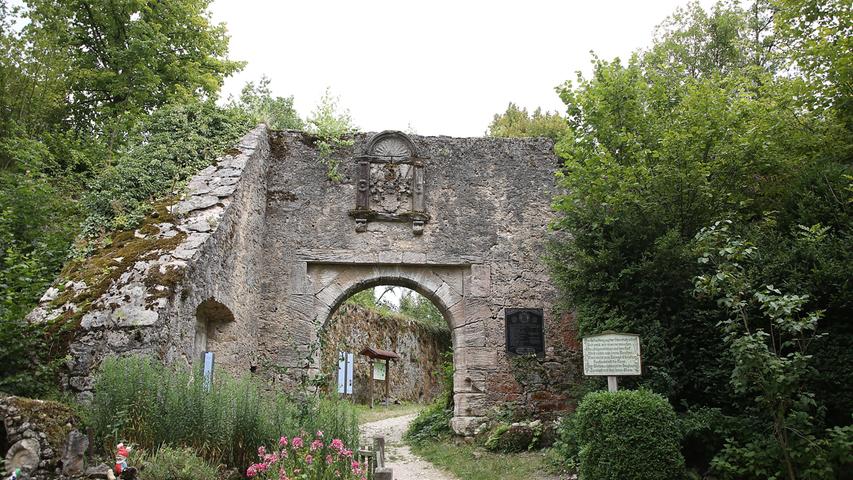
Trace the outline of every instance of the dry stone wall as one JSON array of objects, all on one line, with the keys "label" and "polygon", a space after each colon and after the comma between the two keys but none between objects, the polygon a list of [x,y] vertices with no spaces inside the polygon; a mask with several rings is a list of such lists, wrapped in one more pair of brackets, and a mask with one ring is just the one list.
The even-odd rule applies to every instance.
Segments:
[{"label": "dry stone wall", "polygon": [[[398,315],[383,313],[356,305],[344,304],[333,315],[321,333],[321,371],[330,380],[333,389],[337,384],[338,352],[349,352],[354,354],[353,394],[357,403],[368,404],[371,373],[367,357],[358,355],[363,349],[369,347],[396,352],[401,358],[391,361],[389,385],[390,391],[389,397],[392,401],[429,402],[442,391],[441,380],[437,373],[444,360],[444,354],[451,349],[450,332],[426,327],[413,320]],[[384,392],[382,382],[374,382],[375,400],[382,399]]]},{"label": "dry stone wall", "polygon": [[3,427],[2,437],[0,442],[4,447],[2,452],[4,469],[0,472],[5,478],[18,468],[28,478],[36,480],[79,478],[84,472],[84,459],[88,445],[88,438],[75,428],[79,422],[69,407],[57,402],[29,399],[11,396],[1,396],[0,401],[0,421]]},{"label": "dry stone wall", "polygon": [[[196,364],[204,350],[214,351],[218,366],[238,374],[252,373],[268,379],[274,388],[297,389],[320,373],[319,332],[346,297],[366,287],[385,284],[408,287],[431,299],[442,311],[449,325],[454,352],[454,430],[466,434],[476,429],[495,407],[515,408],[539,415],[572,407],[567,387],[577,381],[577,352],[572,319],[555,311],[555,292],[544,261],[557,163],[550,140],[404,136],[397,132],[355,135],[353,146],[333,153],[340,166],[341,182],[328,179],[328,160],[321,157],[312,136],[297,132],[271,132],[261,126],[246,136],[234,150],[190,181],[180,201],[125,239],[128,246],[141,242],[150,249],[125,255],[118,250],[98,260],[112,274],[95,285],[84,278],[63,278],[29,317],[35,322],[64,317],[80,321],[72,343],[66,384],[83,398],[91,393],[91,372],[106,354],[150,353],[169,363]],[[508,308],[539,308],[543,311],[545,347],[541,355],[524,359],[507,353],[504,317]]]}]

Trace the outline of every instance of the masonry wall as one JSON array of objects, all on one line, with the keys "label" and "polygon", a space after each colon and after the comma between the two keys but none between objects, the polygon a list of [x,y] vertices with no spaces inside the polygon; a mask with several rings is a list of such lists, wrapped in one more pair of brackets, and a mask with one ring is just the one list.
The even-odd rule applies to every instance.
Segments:
[{"label": "masonry wall", "polygon": [[[297,132],[272,132],[258,126],[216,164],[194,176],[176,204],[146,220],[145,228],[122,233],[122,244],[149,249],[129,257],[121,250],[100,252],[93,265],[108,264],[111,277],[94,282],[86,278],[61,279],[46,295],[30,317],[31,322],[65,318],[77,327],[72,336],[65,384],[82,398],[91,394],[93,370],[105,355],[149,354],[169,363],[198,364],[202,350],[215,351],[218,366],[236,374],[253,373],[269,380],[274,388],[296,389],[320,373],[319,334],[342,301],[357,290],[383,283],[410,287],[434,301],[448,319],[454,351],[454,427],[460,434],[474,431],[492,409],[501,407],[542,416],[572,407],[569,387],[578,382],[578,348],[571,316],[557,314],[554,289],[544,260],[557,164],[550,141],[543,139],[454,138],[390,135],[415,149],[422,173],[424,209],[429,218],[418,235],[411,222],[369,221],[360,232],[352,215],[357,191],[356,157],[368,147],[372,134],[355,134],[353,146],[335,152],[332,159],[322,159],[312,136]],[[505,308],[543,308],[545,328],[545,353],[542,357],[518,358],[505,352]],[[331,160],[339,163],[340,180],[332,181],[327,174]]]},{"label": "masonry wall", "polygon": [[[457,293],[465,298],[453,332],[457,374],[455,381],[456,416],[467,419],[457,423],[457,431],[471,430],[493,406],[500,405],[539,413],[563,410],[571,406],[565,387],[577,380],[576,346],[565,342],[572,319],[555,314],[555,292],[544,261],[557,164],[550,141],[543,139],[522,139],[411,137],[425,163],[426,208],[431,218],[421,235],[414,235],[409,223],[369,222],[365,232],[358,233],[348,212],[354,207],[356,166],[352,156],[363,150],[370,136],[357,134],[353,148],[337,152],[342,182],[331,182],[327,176],[327,165],[306,135],[273,132],[269,167],[264,256],[273,267],[265,272],[260,328],[266,331],[281,331],[287,334],[267,336],[259,344],[260,353],[276,364],[292,367],[308,366],[309,348],[334,301],[325,299],[329,284],[350,285],[349,269],[362,265],[406,268],[421,266],[450,269],[459,279]],[[529,365],[516,368],[505,348],[504,309],[508,307],[544,308],[546,331],[546,354]],[[303,285],[306,270],[309,284]]]},{"label": "masonry wall", "polygon": [[[390,369],[389,398],[393,401],[403,401],[429,403],[441,392],[442,387],[438,372],[445,358],[444,354],[451,351],[450,331],[427,328],[411,319],[391,314],[386,314],[355,305],[344,304],[334,314],[321,333],[321,372],[331,381],[332,389],[337,386],[338,352],[349,352],[355,355],[353,394],[357,403],[367,404],[370,400],[371,369],[367,358],[358,354],[364,349],[369,347],[396,352],[400,358],[391,362]],[[384,384],[378,381],[374,383],[374,399],[378,400],[384,397]]]}]

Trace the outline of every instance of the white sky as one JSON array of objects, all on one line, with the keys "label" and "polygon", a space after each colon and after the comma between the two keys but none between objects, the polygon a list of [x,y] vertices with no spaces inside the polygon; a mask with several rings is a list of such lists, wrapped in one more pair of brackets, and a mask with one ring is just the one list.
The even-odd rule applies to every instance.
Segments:
[{"label": "white sky", "polygon": [[[617,56],[626,59],[634,50],[650,45],[654,28],[678,6],[687,4],[687,0],[602,0],[432,1],[214,0],[211,9],[213,20],[226,23],[231,37],[230,57],[248,62],[247,68],[224,83],[223,96],[239,93],[244,82],[270,76],[274,95],[294,95],[296,108],[303,117],[311,112],[328,85],[350,111],[355,123],[362,131],[407,130],[426,135],[482,136],[495,113],[503,112],[510,101],[530,109],[563,110],[553,88],[567,79],[574,79],[576,71],[590,72],[590,50],[607,59]],[[707,9],[713,1],[700,0]]]}]

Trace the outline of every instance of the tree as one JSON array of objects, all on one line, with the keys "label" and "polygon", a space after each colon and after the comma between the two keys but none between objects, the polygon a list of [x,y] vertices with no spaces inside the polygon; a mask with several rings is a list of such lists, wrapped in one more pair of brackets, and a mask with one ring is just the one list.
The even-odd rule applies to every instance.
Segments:
[{"label": "tree", "polygon": [[[818,320],[825,314],[821,310],[805,311],[810,295],[784,294],[773,285],[755,286],[750,275],[751,263],[759,257],[757,248],[730,231],[731,221],[721,221],[700,231],[696,238],[703,250],[698,263],[711,267],[710,271],[694,278],[696,293],[717,299],[729,316],[719,324],[724,334],[724,340],[734,360],[730,382],[736,392],[753,397],[754,403],[749,410],[756,420],[764,420],[771,425],[772,441],[767,442],[767,436],[747,435],[748,441],[761,443],[763,454],[780,467],[775,471],[760,473],[786,476],[790,480],[801,478],[826,478],[826,460],[815,435],[814,415],[816,405],[813,394],[806,389],[806,377],[816,374],[809,351],[817,337]],[[721,455],[715,459],[715,466],[720,470],[738,478],[754,477],[756,472],[751,468],[738,467],[753,463],[754,448],[746,448],[729,438]],[[827,229],[802,227],[817,242],[826,235]]]},{"label": "tree", "polygon": [[449,328],[442,314],[434,304],[427,298],[411,290],[405,289],[400,298],[399,313],[429,325],[445,330]]},{"label": "tree", "polygon": [[[616,329],[641,334],[644,345],[644,376],[637,382],[666,395],[681,412],[716,409],[747,431],[755,395],[736,389],[729,381],[737,361],[716,324],[729,318],[728,310],[710,299],[694,297],[693,278],[703,273],[697,262],[697,232],[725,217],[742,226],[740,233],[763,253],[751,272],[755,285],[778,285],[782,290],[809,293],[802,311],[824,311],[818,327],[829,335],[815,340],[814,363],[833,375],[804,374],[800,379],[815,394],[814,427],[848,425],[851,393],[846,364],[852,361],[853,331],[846,320],[853,312],[850,287],[844,273],[853,268],[851,203],[851,136],[840,116],[841,102],[812,102],[824,94],[784,66],[801,53],[782,43],[774,25],[775,6],[760,1],[749,8],[720,3],[708,13],[695,4],[666,20],[652,46],[625,61],[593,59],[593,75],[565,83],[558,91],[567,108],[568,131],[555,148],[565,161],[558,178],[565,191],[553,203],[560,214],[554,226],[571,238],[552,247],[553,272],[566,308],[576,311],[581,335]],[[820,247],[799,238],[800,225],[828,228]],[[706,468],[711,458],[690,454],[694,468]],[[756,470],[783,459],[757,456]]]},{"label": "tree", "polygon": [[239,100],[233,100],[229,102],[231,106],[245,111],[252,116],[256,123],[264,123],[274,129],[292,129],[299,130],[304,128],[304,122],[300,119],[293,106],[293,96],[287,97],[273,97],[269,85],[271,80],[263,75],[257,85],[253,82],[247,82],[241,92]]},{"label": "tree", "polygon": [[781,38],[790,45],[791,52],[787,66],[800,72],[808,83],[810,90],[821,93],[818,95],[805,96],[815,108],[835,110],[842,119],[848,130],[853,130],[853,8],[850,3],[842,0],[775,0],[774,5],[779,11],[773,20]]},{"label": "tree", "polygon": [[558,114],[549,112],[542,113],[541,108],[537,108],[531,116],[525,108],[520,108],[510,101],[505,113],[495,115],[489,127],[488,135],[494,137],[546,137],[556,141],[563,135],[567,127],[565,119]]},{"label": "tree", "polygon": [[[243,64],[227,59],[228,39],[224,25],[213,25],[206,10],[211,0],[184,0],[165,2],[154,2],[143,0],[28,0],[29,35],[48,45],[68,59],[68,76],[71,113],[75,127],[82,130],[109,131],[115,141],[119,131],[162,104],[192,97],[212,97],[218,92],[224,77],[239,70]],[[114,127],[105,126],[112,122],[118,122]]]}]

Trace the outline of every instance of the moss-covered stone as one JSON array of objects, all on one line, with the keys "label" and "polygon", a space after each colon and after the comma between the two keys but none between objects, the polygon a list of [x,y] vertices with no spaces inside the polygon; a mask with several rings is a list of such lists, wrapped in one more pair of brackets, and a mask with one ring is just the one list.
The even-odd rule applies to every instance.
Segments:
[{"label": "moss-covered stone", "polygon": [[76,413],[71,407],[55,401],[37,400],[19,397],[8,397],[3,400],[7,405],[15,408],[22,419],[30,423],[34,431],[45,433],[47,442],[57,452],[61,452],[63,448],[68,435],[78,420]]},{"label": "moss-covered stone", "polygon": [[[54,309],[70,303],[74,304],[77,308],[74,316],[81,318],[91,304],[104,294],[112,284],[139,261],[152,260],[158,258],[161,252],[173,250],[187,237],[183,231],[169,238],[161,238],[157,236],[160,231],[157,223],[174,223],[176,219],[169,211],[167,207],[175,203],[176,199],[171,197],[154,205],[154,212],[146,217],[138,229],[121,231],[111,234],[93,254],[85,258],[72,260],[65,266],[60,274],[58,282],[63,289],[52,303]],[[78,290],[63,287],[69,282],[84,282],[85,288]]]}]

